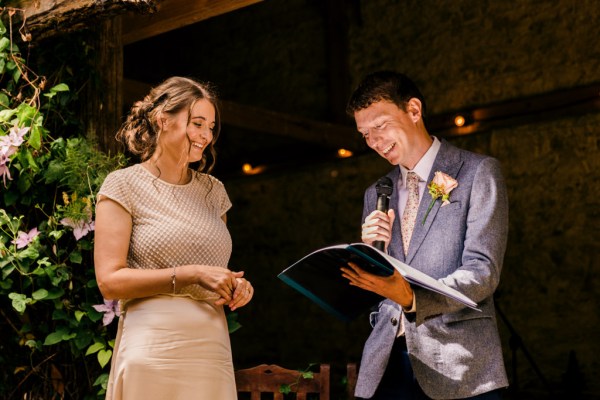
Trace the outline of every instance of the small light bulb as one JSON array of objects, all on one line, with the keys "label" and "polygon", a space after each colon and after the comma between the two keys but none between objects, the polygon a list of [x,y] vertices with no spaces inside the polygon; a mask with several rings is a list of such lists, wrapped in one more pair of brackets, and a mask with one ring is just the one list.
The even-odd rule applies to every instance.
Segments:
[{"label": "small light bulb", "polygon": [[338,149],[337,153],[339,158],[347,158],[352,156],[353,155],[352,151],[346,149],[340,148],[342,149]]},{"label": "small light bulb", "polygon": [[460,115],[457,115],[454,119],[454,123],[457,127],[461,127],[464,126],[466,121],[464,116]]},{"label": "small light bulb", "polygon": [[259,174],[265,171],[266,170],[266,166],[262,165],[257,166],[253,166],[249,163],[246,163],[242,165],[242,170],[245,175],[254,175]]}]

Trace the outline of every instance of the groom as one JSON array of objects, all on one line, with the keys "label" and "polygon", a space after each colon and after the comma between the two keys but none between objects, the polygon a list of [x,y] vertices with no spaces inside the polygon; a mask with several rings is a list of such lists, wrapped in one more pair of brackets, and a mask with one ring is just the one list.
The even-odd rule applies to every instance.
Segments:
[{"label": "groom", "polygon": [[508,224],[508,204],[505,186],[498,161],[490,157],[467,152],[429,135],[424,124],[425,101],[415,84],[403,74],[384,71],[367,76],[351,96],[347,108],[368,146],[395,166],[387,175],[394,183],[389,212],[376,211],[377,195],[374,184],[365,191],[363,212],[362,239],[366,244],[381,240],[389,254],[451,287],[478,303],[479,312],[443,296],[409,284],[397,271],[390,277],[381,277],[369,274],[352,264],[342,270],[344,276],[354,285],[379,294],[386,298],[369,317],[373,329],[364,347],[355,395],[360,398],[377,399],[501,399],[501,388],[508,386],[494,310],[493,295],[499,282],[507,238]]}]

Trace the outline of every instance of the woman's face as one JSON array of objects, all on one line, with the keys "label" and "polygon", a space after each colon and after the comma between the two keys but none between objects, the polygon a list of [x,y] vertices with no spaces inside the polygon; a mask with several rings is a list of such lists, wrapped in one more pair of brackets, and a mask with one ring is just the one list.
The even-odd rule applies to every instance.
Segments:
[{"label": "woman's face", "polygon": [[215,127],[215,107],[206,99],[199,99],[194,103],[188,121],[188,109],[183,110],[177,114],[171,115],[162,121],[163,125],[162,129],[161,140],[162,155],[172,157],[178,164],[182,162],[189,163],[195,162],[201,160],[204,150],[209,146],[213,139],[213,131]]}]

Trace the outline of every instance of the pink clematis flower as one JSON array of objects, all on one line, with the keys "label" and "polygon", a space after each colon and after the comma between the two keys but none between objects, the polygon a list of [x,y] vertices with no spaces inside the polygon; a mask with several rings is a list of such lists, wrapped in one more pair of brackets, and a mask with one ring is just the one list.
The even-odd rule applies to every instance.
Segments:
[{"label": "pink clematis flower", "polygon": [[0,175],[2,177],[5,188],[7,185],[5,180],[12,180],[8,166],[9,158],[12,155],[16,152],[18,147],[24,142],[24,135],[29,131],[30,127],[20,128],[13,126],[7,135],[0,137]]},{"label": "pink clematis flower", "polygon": [[75,221],[70,218],[64,218],[59,221],[62,225],[70,227],[73,229],[73,233],[76,239],[79,240],[90,232],[94,230],[94,221],[86,221],[82,220],[78,221]]},{"label": "pink clematis flower", "polygon": [[113,320],[115,316],[120,317],[120,308],[118,300],[108,300],[104,299],[104,304],[100,304],[92,306],[96,311],[104,313],[103,320],[103,325],[106,326],[110,324]]},{"label": "pink clematis flower", "polygon": [[19,230],[17,239],[13,240],[12,243],[17,245],[16,246],[18,250],[19,249],[26,247],[33,239],[39,235],[39,232],[37,228],[33,228],[27,233],[20,231]]},{"label": "pink clematis flower", "polygon": [[20,128],[16,127],[18,126],[13,126],[9,131],[8,135],[0,137],[0,153],[1,153],[8,157],[15,153],[17,149],[24,141],[24,135],[29,131],[30,127]]},{"label": "pink clematis flower", "polygon": [[8,157],[1,153],[0,154],[0,176],[2,176],[4,187],[7,187],[6,180],[12,180],[12,178],[10,174],[9,168],[7,164],[8,162]]}]

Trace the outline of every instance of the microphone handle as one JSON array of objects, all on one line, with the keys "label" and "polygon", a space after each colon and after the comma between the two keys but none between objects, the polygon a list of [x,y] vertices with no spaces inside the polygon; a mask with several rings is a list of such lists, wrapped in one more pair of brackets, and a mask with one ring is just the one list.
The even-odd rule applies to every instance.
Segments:
[{"label": "microphone handle", "polygon": [[[386,195],[379,195],[377,198],[377,202],[376,206],[377,210],[381,211],[387,214],[387,212],[389,208],[389,197]],[[373,247],[374,247],[381,251],[385,251],[385,245],[384,241],[374,241],[373,243]]]}]

